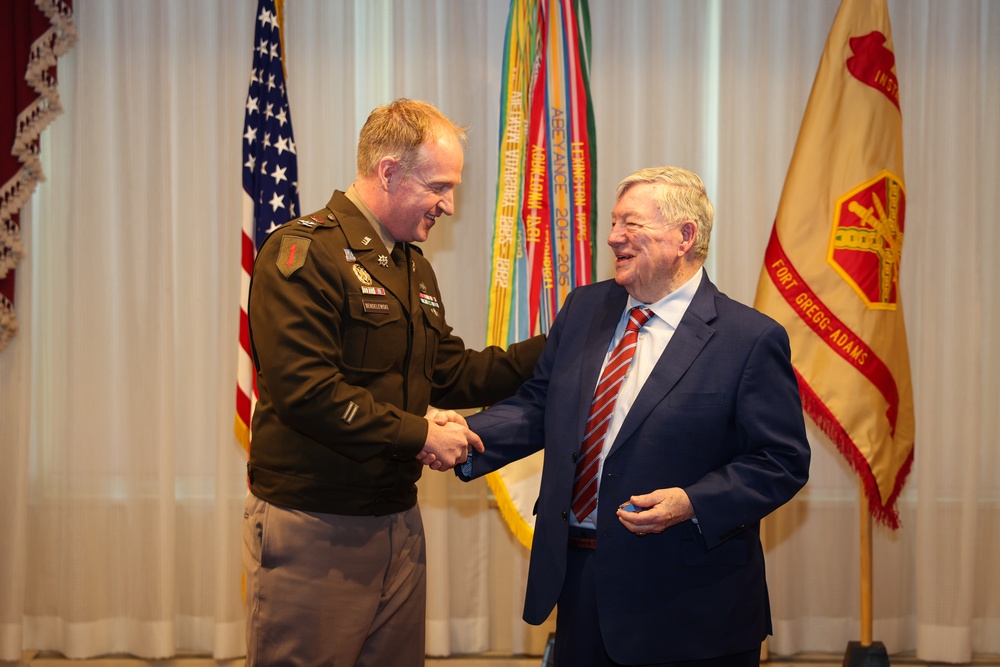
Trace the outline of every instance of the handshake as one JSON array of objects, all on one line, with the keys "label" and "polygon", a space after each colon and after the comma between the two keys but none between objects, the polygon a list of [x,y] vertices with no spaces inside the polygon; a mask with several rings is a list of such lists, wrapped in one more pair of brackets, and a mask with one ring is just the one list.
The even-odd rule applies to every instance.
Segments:
[{"label": "handshake", "polygon": [[484,446],[479,436],[468,428],[466,420],[455,411],[445,411],[430,407],[424,417],[428,422],[428,431],[424,446],[416,457],[418,461],[434,470],[445,471],[463,463],[467,460],[470,446],[478,452],[484,452]]}]

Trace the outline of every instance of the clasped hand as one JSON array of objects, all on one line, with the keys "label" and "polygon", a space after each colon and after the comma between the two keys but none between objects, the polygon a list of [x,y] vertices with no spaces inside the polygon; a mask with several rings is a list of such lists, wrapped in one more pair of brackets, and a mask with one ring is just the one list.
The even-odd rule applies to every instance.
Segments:
[{"label": "clasped hand", "polygon": [[621,523],[630,531],[640,536],[652,533],[660,533],[672,526],[695,517],[695,513],[687,494],[683,489],[675,487],[666,489],[659,489],[647,494],[631,496],[630,502],[640,510],[634,512],[619,508],[616,513]]},{"label": "clasped hand", "polygon": [[424,417],[428,422],[428,432],[423,449],[417,454],[416,459],[434,470],[448,470],[466,461],[470,445],[478,452],[484,452],[484,446],[479,436],[469,429],[466,420],[455,411],[445,411],[430,407]]}]

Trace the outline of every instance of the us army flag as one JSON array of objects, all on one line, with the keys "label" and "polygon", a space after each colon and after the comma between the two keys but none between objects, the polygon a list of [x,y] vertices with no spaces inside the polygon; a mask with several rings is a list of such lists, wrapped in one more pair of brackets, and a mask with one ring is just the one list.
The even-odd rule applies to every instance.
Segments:
[{"label": "us army flag", "polygon": [[787,329],[805,411],[836,445],[862,479],[872,517],[894,529],[900,525],[896,502],[912,465],[915,430],[911,380],[899,281],[906,209],[899,88],[886,0],[843,0],[831,29],[809,99],[778,208],[756,294],[755,307],[780,321]]},{"label": "us army flag", "polygon": [[[595,223],[594,123],[589,88],[590,27],[587,0],[511,0],[505,43],[503,82],[501,102],[499,167],[488,324],[487,344],[504,346],[548,330],[570,289],[593,281],[593,231]],[[524,545],[530,547],[533,530],[532,508],[537,497],[541,472],[541,457],[539,453],[487,476],[508,526]]]}]

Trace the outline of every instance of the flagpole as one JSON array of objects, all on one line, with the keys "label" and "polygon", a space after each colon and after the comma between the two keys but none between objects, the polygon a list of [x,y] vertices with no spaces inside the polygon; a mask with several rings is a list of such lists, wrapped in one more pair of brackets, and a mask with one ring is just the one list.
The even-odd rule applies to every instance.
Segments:
[{"label": "flagpole", "polygon": [[861,567],[860,573],[861,609],[861,647],[871,647],[873,639],[873,597],[872,574],[872,518],[866,507],[865,491],[862,484],[860,495],[861,531],[860,541],[861,547],[860,561]]},{"label": "flagpole", "polygon": [[843,662],[843,667],[888,667],[889,663],[887,652],[883,643],[873,641],[873,558],[872,535],[872,517],[868,509],[864,483],[861,481],[859,495],[860,517],[860,583],[861,605],[861,641],[849,641]]}]

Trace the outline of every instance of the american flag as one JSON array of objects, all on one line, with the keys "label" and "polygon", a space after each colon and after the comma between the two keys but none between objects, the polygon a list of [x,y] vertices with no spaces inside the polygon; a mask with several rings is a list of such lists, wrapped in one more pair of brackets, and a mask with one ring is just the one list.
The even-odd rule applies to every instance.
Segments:
[{"label": "american flag", "polygon": [[247,313],[249,286],[255,258],[259,247],[270,232],[299,213],[296,146],[294,141],[284,74],[280,19],[275,0],[259,0],[254,40],[253,64],[246,103],[243,139],[243,199],[240,340],[237,386],[235,432],[242,445],[248,449],[250,440],[250,421],[256,397],[255,374],[250,349]]}]

